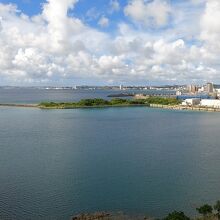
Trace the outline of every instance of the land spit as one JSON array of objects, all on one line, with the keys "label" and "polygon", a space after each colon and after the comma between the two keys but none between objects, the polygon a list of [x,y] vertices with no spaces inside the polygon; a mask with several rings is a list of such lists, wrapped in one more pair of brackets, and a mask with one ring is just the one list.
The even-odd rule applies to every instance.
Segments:
[{"label": "land spit", "polygon": [[109,106],[111,105],[91,106],[81,106],[61,108],[53,107],[43,107],[38,104],[16,104],[4,103],[0,103],[0,107],[4,107],[31,108],[48,109],[78,109],[82,108],[86,109],[91,108],[104,108],[123,107],[144,107],[157,108],[173,110],[185,110],[194,111],[213,112],[220,112],[220,108],[216,108],[197,106],[192,106],[174,105],[169,105],[151,104],[140,104],[126,105],[128,104],[122,105],[117,105]]},{"label": "land spit", "polygon": [[4,103],[0,103],[0,107],[18,107],[33,108],[38,108],[38,104],[16,104]]}]

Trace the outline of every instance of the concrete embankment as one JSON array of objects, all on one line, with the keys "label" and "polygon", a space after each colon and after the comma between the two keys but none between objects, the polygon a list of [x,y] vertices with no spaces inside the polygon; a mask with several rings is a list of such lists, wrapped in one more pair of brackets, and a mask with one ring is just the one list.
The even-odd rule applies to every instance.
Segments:
[{"label": "concrete embankment", "polygon": [[171,105],[164,105],[154,104],[150,104],[150,107],[153,108],[161,108],[165,109],[178,110],[183,110],[198,111],[214,112],[220,112],[220,109],[218,108],[203,107],[199,106],[190,106],[174,105],[175,106]]}]

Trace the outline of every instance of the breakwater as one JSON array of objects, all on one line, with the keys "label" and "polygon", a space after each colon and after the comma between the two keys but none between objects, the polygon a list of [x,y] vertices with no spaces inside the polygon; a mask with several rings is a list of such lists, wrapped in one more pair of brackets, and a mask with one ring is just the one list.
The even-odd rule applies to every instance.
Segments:
[{"label": "breakwater", "polygon": [[39,106],[36,104],[14,104],[0,103],[0,107],[20,107],[35,108]]}]

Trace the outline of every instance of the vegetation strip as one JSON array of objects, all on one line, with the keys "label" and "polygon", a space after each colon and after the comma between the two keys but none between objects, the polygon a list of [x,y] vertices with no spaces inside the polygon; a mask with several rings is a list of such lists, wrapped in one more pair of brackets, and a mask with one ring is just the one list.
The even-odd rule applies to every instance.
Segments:
[{"label": "vegetation strip", "polygon": [[140,107],[142,106],[154,108],[159,108],[173,110],[184,110],[197,111],[216,112],[220,112],[220,108],[214,108],[198,106],[183,106],[181,105],[181,101],[174,98],[166,97],[168,98],[160,97],[149,97],[145,99],[128,99],[114,98],[110,100],[106,100],[97,98],[93,99],[83,99],[78,102],[43,102],[39,104],[14,104],[0,103],[0,107],[22,107],[29,108],[52,109],[66,109],[89,108],[97,108],[118,107]]},{"label": "vegetation strip", "polygon": [[37,105],[41,108],[56,109],[65,109],[76,108],[95,107],[118,107],[137,106],[150,106],[150,104],[170,105],[175,105],[180,104],[180,101],[174,98],[166,98],[154,97],[150,97],[146,99],[131,99],[131,100],[115,98],[110,100],[98,99],[83,99],[78,102],[68,102],[64,103],[48,102],[44,102]]}]

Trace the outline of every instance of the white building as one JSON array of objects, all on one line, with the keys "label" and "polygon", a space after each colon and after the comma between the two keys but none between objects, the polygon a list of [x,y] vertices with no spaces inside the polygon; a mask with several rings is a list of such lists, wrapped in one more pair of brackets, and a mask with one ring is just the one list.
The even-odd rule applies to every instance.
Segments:
[{"label": "white building", "polygon": [[220,100],[212,99],[202,99],[200,103],[201,106],[204,107],[216,108],[220,108]]},{"label": "white building", "polygon": [[201,88],[198,88],[198,92],[201,93],[205,91],[205,89],[203,85]]},{"label": "white building", "polygon": [[200,98],[193,98],[189,99],[185,99],[182,103],[182,105],[189,106],[199,105],[200,103]]}]

